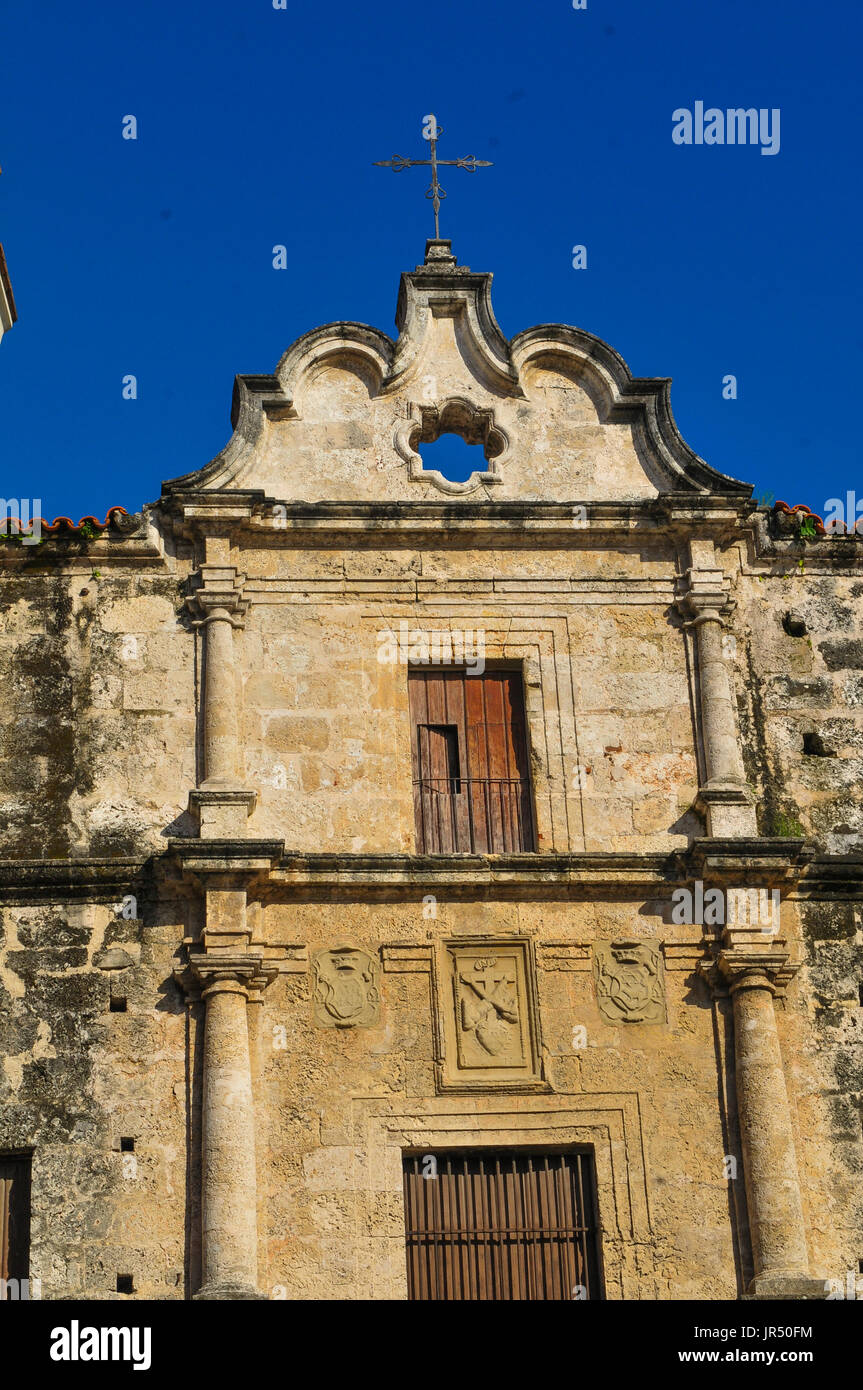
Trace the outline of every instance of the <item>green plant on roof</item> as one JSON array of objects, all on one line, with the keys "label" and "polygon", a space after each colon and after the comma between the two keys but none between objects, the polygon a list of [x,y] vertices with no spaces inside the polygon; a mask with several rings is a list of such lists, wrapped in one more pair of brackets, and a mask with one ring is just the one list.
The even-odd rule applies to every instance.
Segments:
[{"label": "green plant on roof", "polygon": [[815,539],[816,535],[815,522],[814,516],[803,514],[800,520],[799,533],[802,539]]},{"label": "green plant on roof", "polygon": [[84,541],[89,542],[96,538],[96,531],[92,524],[89,520],[84,520],[79,527],[79,532],[80,538]]}]

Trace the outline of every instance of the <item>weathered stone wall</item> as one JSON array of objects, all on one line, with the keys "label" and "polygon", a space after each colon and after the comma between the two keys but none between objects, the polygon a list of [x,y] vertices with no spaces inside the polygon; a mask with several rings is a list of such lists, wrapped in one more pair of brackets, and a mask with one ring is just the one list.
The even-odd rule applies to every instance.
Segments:
[{"label": "weathered stone wall", "polygon": [[0,855],[7,858],[142,855],[164,849],[163,831],[185,810],[188,786],[195,782],[195,647],[189,633],[177,619],[182,599],[178,580],[167,572],[139,572],[135,566],[106,569],[100,577],[92,577],[98,560],[71,573],[68,566],[39,565],[34,572],[5,574],[0,591],[0,800]]},{"label": "weathered stone wall", "polygon": [[[432,952],[424,970],[384,973],[381,1021],[369,1030],[325,1031],[312,1023],[309,974],[283,974],[266,994],[258,1031],[262,1282],[293,1297],[403,1297],[405,1276],[399,1164],[401,1149],[525,1142],[524,1115],[543,1142],[592,1142],[598,1107],[619,1121],[622,1146],[600,1195],[606,1286],[611,1297],[734,1297],[747,1254],[743,1184],[725,1179],[724,1156],[737,1154],[727,1012],[691,974],[702,933],[672,925],[669,901],[448,902],[441,892],[434,924],[423,918],[422,892],[401,902],[269,906],[262,918],[261,937],[314,951],[345,939],[379,957],[383,945],[412,943]],[[701,825],[692,807],[699,779],[686,640],[670,613],[675,556],[657,546],[654,553],[438,549],[432,556],[366,551],[330,556],[280,550],[238,555],[251,584],[278,586],[278,602],[256,602],[235,644],[247,779],[260,790],[249,833],[283,839],[293,852],[411,854],[414,850],[405,666],[378,661],[381,631],[482,629],[488,658],[519,662],[525,672],[540,850],[655,853],[685,846]],[[8,906],[4,913],[4,1148],[34,1148],[33,1271],[49,1296],[111,1297],[117,1272],[131,1273],[142,1296],[182,1297],[196,1261],[194,1156],[187,1157],[190,1114],[186,1010],[170,976],[192,907],[164,908],[155,898],[146,928],[99,905]],[[3,655],[7,858],[16,859],[159,854],[169,833],[189,833],[184,794],[195,781],[196,640],[182,616],[178,577],[131,570],[95,580],[83,574],[7,579]],[[822,850],[850,849],[860,811],[854,673],[852,577],[736,577],[735,666],[745,762],[759,797],[762,828],[795,833],[794,816]],[[780,1011],[814,1268],[833,1278],[856,1266],[861,1221],[861,940],[858,905],[815,897],[802,904],[803,934],[784,912],[807,963]],[[534,941],[547,1092],[533,1097],[439,1097],[434,1072],[433,944],[454,934],[522,934]],[[592,943],[637,933],[666,946],[667,1023],[611,1027],[598,1013],[590,965]],[[621,1161],[638,1169],[637,1206],[615,1188]],[[117,971],[98,968],[99,953],[118,943],[135,963]],[[135,1177],[124,1177],[119,1136],[136,1138]],[[806,731],[816,732],[837,756],[802,752]],[[127,1014],[107,1012],[111,988],[128,996]],[[786,612],[803,615],[808,633],[790,635]],[[585,1048],[571,1046],[575,1026],[587,1028]]]},{"label": "weathered stone wall", "polygon": [[[630,551],[462,550],[440,546],[432,554],[399,556],[350,551],[329,561],[340,571],[332,578],[319,554],[241,556],[250,591],[265,600],[264,583],[284,588],[277,599],[254,604],[238,648],[245,674],[243,701],[247,776],[261,792],[250,830],[261,837],[282,836],[297,850],[412,852],[414,833],[406,664],[387,653],[388,633],[409,643],[466,633],[482,641],[483,661],[513,663],[524,670],[540,848],[565,852],[586,849],[655,850],[684,844],[697,823],[688,815],[698,786],[685,645],[668,612],[674,585],[673,556]],[[303,578],[293,578],[299,557]]]},{"label": "weathered stone wall", "polygon": [[[132,1275],[135,1291],[145,1298],[182,1298],[195,1257],[195,1242],[187,1241],[187,1203],[194,1213],[197,1161],[187,1145],[193,1079],[188,1070],[186,1005],[169,972],[181,923],[168,904],[148,904],[151,923],[124,918],[106,904],[82,903],[4,906],[0,915],[0,1116],[0,1149],[33,1153],[31,1278],[41,1280],[44,1299],[117,1297],[117,1274]],[[111,999],[125,998],[125,1012],[111,1012]],[[134,1148],[122,1152],[121,1139],[133,1141]]]},{"label": "weathered stone wall", "polygon": [[731,626],[742,637],[735,662],[743,742],[751,778],[759,793],[765,833],[776,833],[777,817],[798,825],[827,852],[838,854],[859,850],[863,841],[863,644],[858,636],[863,585],[855,573],[825,573],[818,568],[818,546],[812,546],[803,570],[783,564],[784,574],[763,563],[760,573],[742,575],[738,586],[738,611]]},{"label": "weathered stone wall", "polygon": [[[387,907],[354,903],[270,909],[268,927],[276,939],[307,942],[310,954],[344,938],[367,950],[414,947],[410,970],[393,950],[384,951],[383,1002],[379,1024],[364,1029],[328,1030],[310,1026],[312,1010],[308,977],[285,978],[267,993],[264,1016],[262,1065],[268,1122],[267,1187],[271,1218],[266,1280],[308,1298],[404,1297],[406,1285],[401,1180],[401,1148],[430,1152],[452,1147],[596,1142],[601,1177],[600,1212],[609,1297],[734,1298],[737,1290],[723,1155],[729,1151],[717,1098],[717,1064],[712,1007],[706,986],[692,986],[678,962],[699,955],[700,930],[664,926],[661,917],[631,902],[473,903],[449,901],[442,895],[434,922],[424,919],[421,899]],[[478,936],[490,941],[521,933],[536,942],[543,1059],[548,1089],[532,1095],[435,1095],[435,1013],[448,1005],[432,988],[436,952],[444,940]],[[637,931],[647,941],[660,937],[680,947],[666,956],[668,1022],[613,1026],[598,1011],[591,969],[591,946]],[[573,1047],[576,1027],[586,1029],[586,1046]]]}]

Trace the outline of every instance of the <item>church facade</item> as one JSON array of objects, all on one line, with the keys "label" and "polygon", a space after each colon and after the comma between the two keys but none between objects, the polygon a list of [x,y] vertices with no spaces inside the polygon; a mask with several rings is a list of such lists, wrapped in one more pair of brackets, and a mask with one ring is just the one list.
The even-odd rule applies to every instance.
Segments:
[{"label": "church facade", "polygon": [[[270,375],[236,379],[230,444],[208,466],[172,481],[142,513],[46,526],[41,546],[2,545],[0,872],[0,1198],[5,1216],[2,1278],[39,1280],[43,1299],[701,1299],[823,1297],[863,1261],[863,865],[862,553],[858,536],[830,534],[804,510],[756,506],[749,486],[712,470],[679,436],[665,379],[634,379],[614,349],[582,329],[544,324],[505,340],[492,312],[490,276],[458,265],[448,242],[435,240],[398,289],[397,336],[343,321],[301,336]],[[419,452],[450,432],[479,447],[475,473],[456,483]]]}]

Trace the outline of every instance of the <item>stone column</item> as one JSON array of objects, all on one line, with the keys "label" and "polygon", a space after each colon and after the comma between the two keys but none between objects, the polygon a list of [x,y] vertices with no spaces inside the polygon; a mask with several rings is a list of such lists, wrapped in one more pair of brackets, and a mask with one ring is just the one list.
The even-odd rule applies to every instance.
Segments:
[{"label": "stone column", "polygon": [[227,608],[218,605],[212,607],[200,624],[205,636],[204,679],[204,712],[203,747],[206,776],[203,787],[236,786],[238,739],[233,642],[233,627],[242,627]]},{"label": "stone column", "polygon": [[203,1056],[202,1181],[203,1288],[194,1296],[203,1300],[264,1298],[258,1291],[257,1196],[255,1122],[247,1010],[250,989],[259,990],[266,981],[262,975],[261,958],[247,954],[219,956],[191,955],[191,967],[201,986],[201,997],[206,1007]]},{"label": "stone column", "polygon": [[688,569],[676,601],[687,626],[695,631],[697,660],[696,695],[700,711],[705,780],[699,790],[699,806],[706,815],[708,835],[716,837],[755,837],[757,830],[753,798],[747,786],[737,726],[732,688],[723,643],[725,620],[734,607],[728,600],[728,583],[721,571],[713,566],[712,543],[703,541],[690,544],[698,563]]},{"label": "stone column", "polygon": [[203,586],[189,599],[189,607],[200,616],[194,621],[204,637],[202,707],[202,742],[204,779],[190,795],[190,811],[199,818],[201,838],[233,838],[245,834],[245,824],[255,805],[256,793],[245,784],[237,773],[241,761],[234,656],[234,629],[243,629],[242,616],[249,605],[242,599],[242,579],[232,567],[207,565],[202,568]]},{"label": "stone column", "polygon": [[766,949],[734,943],[734,932],[726,930],[727,947],[720,952],[717,963],[730,988],[734,1018],[736,1094],[754,1270],[749,1296],[772,1298],[824,1298],[824,1282],[810,1278],[806,1234],[790,1110],[774,1009],[774,997],[794,974],[787,951],[775,946]]}]

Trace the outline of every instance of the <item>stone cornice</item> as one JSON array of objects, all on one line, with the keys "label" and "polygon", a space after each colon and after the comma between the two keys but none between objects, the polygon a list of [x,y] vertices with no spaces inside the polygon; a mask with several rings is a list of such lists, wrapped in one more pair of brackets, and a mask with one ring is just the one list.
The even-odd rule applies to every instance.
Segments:
[{"label": "stone cornice", "polygon": [[116,901],[143,879],[147,878],[160,861],[149,856],[105,858],[99,857],[74,859],[0,860],[0,906],[18,901],[60,901],[64,900],[98,902]]},{"label": "stone cornice", "polygon": [[211,876],[226,875],[269,886],[274,897],[283,891],[294,897],[405,897],[407,892],[446,890],[447,896],[528,898],[555,900],[589,897],[592,892],[613,889],[634,901],[669,896],[675,886],[688,886],[697,879],[725,886],[781,886],[793,898],[863,901],[863,856],[813,856],[812,846],[798,840],[767,839],[697,840],[689,849],[663,853],[417,856],[376,854],[290,853],[281,840],[177,838],[169,840],[165,854],[138,857],[20,860],[0,860],[0,905],[24,901],[117,901],[122,895],[155,879],[174,879],[175,891],[186,892]]},{"label": "stone cornice", "polygon": [[350,896],[359,890],[367,894],[402,899],[409,895],[445,890],[447,897],[509,897],[558,899],[568,891],[587,892],[615,887],[636,900],[660,890],[666,882],[667,855],[608,854],[458,855],[423,856],[362,854],[346,855],[285,853],[270,877],[270,892],[277,893],[280,886],[300,895]]},{"label": "stone cornice", "polygon": [[[437,548],[449,545],[451,535],[495,537],[495,544],[562,543],[573,549],[590,548],[610,537],[632,537],[633,543],[642,543],[647,535],[667,532],[672,545],[689,535],[710,536],[721,542],[740,534],[753,507],[747,500],[684,493],[630,501],[578,500],[559,502],[521,499],[513,500],[334,501],[302,502],[275,499],[258,490],[177,489],[163,497],[160,508],[179,534],[188,537],[229,528],[248,545],[266,543],[284,547],[306,538],[314,544],[332,538],[349,544],[352,538],[381,536],[389,542],[394,532]],[[278,513],[278,524],[274,523],[275,507],[285,510]]]},{"label": "stone cornice", "polygon": [[762,837],[717,838],[703,837],[693,841],[687,850],[675,852],[674,858],[678,874],[682,877],[732,885],[749,885],[793,884],[805,873],[816,853],[815,847],[801,839]]},{"label": "stone cornice", "polygon": [[229,881],[244,886],[267,880],[279,862],[284,850],[283,841],[234,838],[230,839],[199,839],[191,838],[173,838],[169,842],[169,855],[183,876],[202,886],[216,878],[222,882]]}]

